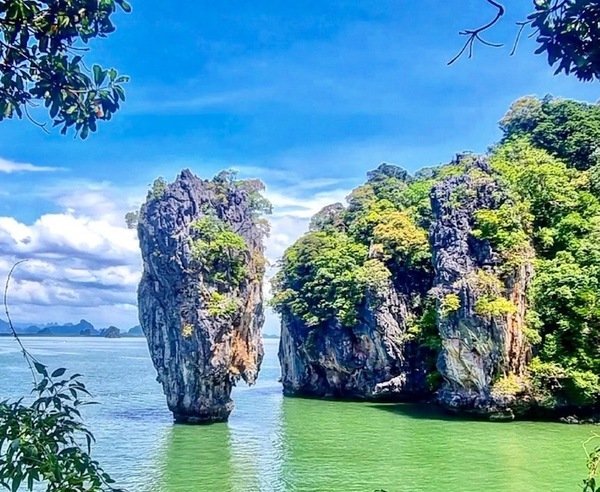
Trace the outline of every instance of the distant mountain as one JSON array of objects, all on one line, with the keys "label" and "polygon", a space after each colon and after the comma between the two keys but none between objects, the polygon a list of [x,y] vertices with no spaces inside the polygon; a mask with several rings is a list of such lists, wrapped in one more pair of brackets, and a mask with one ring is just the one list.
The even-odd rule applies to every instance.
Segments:
[{"label": "distant mountain", "polygon": [[46,325],[41,328],[37,326],[32,326],[26,329],[26,333],[37,333],[45,335],[64,336],[78,336],[83,334],[90,336],[98,335],[98,332],[91,323],[83,319],[76,324],[68,323],[62,325],[56,324],[50,324]]},{"label": "distant mountain", "polygon": [[[67,323],[61,324],[57,323],[53,323],[30,325],[19,324],[15,326],[17,333],[23,335],[57,336],[66,337],[76,337],[80,336],[87,337],[96,337],[117,338],[122,336],[129,337],[144,337],[143,331],[139,325],[133,327],[127,331],[122,333],[117,327],[113,326],[100,330],[95,328],[93,324],[82,318],[78,323]],[[10,333],[10,327],[7,321],[0,318],[0,335],[6,335]]]},{"label": "distant mountain", "polygon": [[[0,334],[7,334],[11,332],[9,323],[3,319],[0,319]],[[17,332],[22,332],[26,329],[26,325],[21,324],[17,323],[12,323],[15,328]]]},{"label": "distant mountain", "polygon": [[121,334],[119,329],[115,326],[111,326],[101,331],[100,335],[104,337],[105,338],[120,338]]},{"label": "distant mountain", "polygon": [[277,334],[267,333],[263,333],[262,337],[265,339],[277,339],[281,337]]},{"label": "distant mountain", "polygon": [[144,335],[143,331],[141,327],[142,326],[136,325],[138,326],[133,327],[127,331],[127,336],[138,337],[143,337]]}]

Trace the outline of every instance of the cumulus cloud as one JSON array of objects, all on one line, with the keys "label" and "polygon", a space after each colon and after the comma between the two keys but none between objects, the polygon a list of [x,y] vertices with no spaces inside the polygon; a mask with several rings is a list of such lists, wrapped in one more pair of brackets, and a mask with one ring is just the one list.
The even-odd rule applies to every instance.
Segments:
[{"label": "cumulus cloud", "polygon": [[28,163],[20,163],[0,158],[0,173],[7,173],[30,172],[50,172],[61,171],[65,169],[58,167],[38,166]]},{"label": "cumulus cloud", "polygon": [[107,182],[96,182],[81,180],[62,180],[36,189],[35,194],[58,207],[59,212],[42,214],[30,224],[9,216],[0,217],[0,279],[4,279],[13,263],[22,259],[29,260],[18,268],[12,281],[9,296],[14,321],[28,323],[67,322],[84,318],[101,327],[113,324],[125,329],[137,323],[136,289],[141,273],[141,261],[135,231],[127,229],[124,222],[124,214],[140,205],[144,187],[137,189],[119,188]]},{"label": "cumulus cloud", "polygon": [[[143,199],[145,186],[125,188],[106,182],[95,182],[83,180],[58,180],[35,190],[36,194],[60,209],[52,213],[43,213],[30,223],[10,216],[0,216],[0,279],[4,279],[15,260],[28,259],[16,272],[8,295],[14,320],[25,323],[68,322],[84,318],[101,327],[113,324],[125,329],[137,323],[136,289],[142,270],[138,243],[135,231],[127,229],[124,223],[124,213],[138,207]],[[283,171],[271,170],[271,173],[255,173],[265,177],[268,185],[266,195],[272,203],[274,212],[269,218],[271,225],[271,234],[266,242],[268,259],[271,265],[269,276],[273,275],[275,264],[289,245],[308,229],[309,218],[325,206],[343,200],[352,188],[336,178],[304,180]],[[272,326],[278,324],[269,315]]]},{"label": "cumulus cloud", "polygon": [[267,254],[272,264],[283,254],[284,250],[306,231],[312,216],[326,206],[336,202],[345,202],[345,198],[351,190],[338,188],[326,191],[322,191],[311,194],[299,187],[291,186],[287,188],[272,190],[267,190],[266,195],[273,205],[273,214],[269,219],[271,223],[271,234],[267,241]]},{"label": "cumulus cloud", "polygon": [[0,248],[4,254],[0,262],[0,277],[5,277],[14,261],[28,259],[16,272],[10,290],[10,299],[15,319],[31,322],[72,321],[75,312],[87,312],[93,322],[101,324],[116,324],[116,318],[127,326],[135,321],[133,314],[136,304],[135,291],[141,272],[138,247],[135,232],[97,219],[66,212],[43,215],[29,226],[10,217],[0,217]]}]

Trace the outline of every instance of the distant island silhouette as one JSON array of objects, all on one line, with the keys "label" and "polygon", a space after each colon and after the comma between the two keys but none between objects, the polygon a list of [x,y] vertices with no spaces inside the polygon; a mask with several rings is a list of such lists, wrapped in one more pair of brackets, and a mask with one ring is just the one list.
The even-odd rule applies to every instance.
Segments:
[{"label": "distant island silhouette", "polygon": [[[134,326],[126,331],[122,331],[118,328],[114,326],[98,329],[91,323],[82,318],[78,323],[68,323],[62,324],[56,323],[52,323],[36,325],[30,325],[14,324],[15,330],[20,336],[46,336],[69,337],[98,337],[111,338],[134,337],[145,337],[140,326]],[[0,319],[0,336],[8,336],[12,335],[9,324],[6,320]]]}]

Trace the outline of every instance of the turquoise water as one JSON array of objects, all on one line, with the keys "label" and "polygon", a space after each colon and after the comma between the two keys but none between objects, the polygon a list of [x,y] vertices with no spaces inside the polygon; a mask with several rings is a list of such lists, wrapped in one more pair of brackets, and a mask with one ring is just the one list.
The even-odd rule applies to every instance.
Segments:
[{"label": "turquoise water", "polygon": [[[70,371],[83,373],[87,385],[101,405],[88,408],[86,417],[98,440],[94,454],[119,483],[131,491],[165,492],[222,491],[371,491],[382,489],[391,492],[441,491],[446,492],[553,492],[580,490],[579,484],[585,473],[585,457],[581,444],[596,427],[534,422],[495,423],[458,420],[416,405],[367,404],[283,398],[278,380],[277,340],[266,340],[266,356],[258,384],[251,388],[241,386],[233,393],[236,407],[228,423],[204,427],[176,426],[172,424],[143,339],[25,338],[24,342],[34,355],[51,367],[66,366]],[[0,342],[0,398],[23,394],[29,387],[28,371],[12,339],[1,337]]]}]

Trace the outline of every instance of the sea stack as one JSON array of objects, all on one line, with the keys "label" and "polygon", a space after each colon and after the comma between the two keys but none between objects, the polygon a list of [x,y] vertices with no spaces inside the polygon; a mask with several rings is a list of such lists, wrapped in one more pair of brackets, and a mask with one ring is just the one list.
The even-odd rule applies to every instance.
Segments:
[{"label": "sea stack", "polygon": [[[287,250],[281,262],[281,269],[274,279],[274,304],[281,317],[281,337],[279,351],[284,395],[367,400],[415,401],[428,395],[427,370],[432,353],[414,337],[414,327],[423,316],[425,297],[432,280],[427,230],[402,211],[393,209],[392,203],[380,196],[391,190],[403,190],[407,187],[408,173],[400,168],[384,163],[369,174],[369,181],[351,193],[347,207],[337,204],[326,207],[312,218],[309,231]],[[404,224],[409,232],[407,240],[399,241],[409,245],[400,252],[396,247],[396,238],[390,238]],[[386,214],[392,227],[373,231],[374,222]]]},{"label": "sea stack", "polygon": [[188,170],[184,170],[171,185],[158,178],[140,211],[138,232],[143,262],[143,273],[138,292],[140,324],[146,336],[151,356],[170,409],[177,423],[200,424],[226,421],[234,406],[229,394],[240,377],[250,385],[255,382],[261,365],[263,350],[260,332],[264,321],[263,304],[263,278],[265,265],[263,239],[267,230],[261,214],[269,211],[269,204],[260,194],[263,184],[256,180],[238,181],[232,173],[223,172],[211,180],[202,180]]}]

